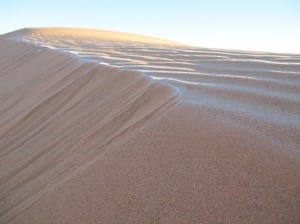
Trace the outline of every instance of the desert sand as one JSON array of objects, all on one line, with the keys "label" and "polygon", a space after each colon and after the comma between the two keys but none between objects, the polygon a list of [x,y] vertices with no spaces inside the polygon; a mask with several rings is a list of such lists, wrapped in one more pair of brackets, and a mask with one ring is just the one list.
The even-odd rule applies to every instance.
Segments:
[{"label": "desert sand", "polygon": [[198,48],[170,41],[137,35],[109,31],[46,28],[20,30],[0,36],[0,223],[207,223],[300,223],[300,55]]}]

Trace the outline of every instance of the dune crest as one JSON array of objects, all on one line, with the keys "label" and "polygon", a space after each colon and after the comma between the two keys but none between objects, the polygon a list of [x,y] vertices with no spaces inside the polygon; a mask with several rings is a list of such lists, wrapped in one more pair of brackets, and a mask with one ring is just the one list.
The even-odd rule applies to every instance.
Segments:
[{"label": "dune crest", "polygon": [[61,38],[66,38],[89,40],[107,41],[128,42],[138,43],[153,44],[165,45],[176,46],[184,46],[184,44],[173,41],[166,40],[158,38],[145,36],[136,34],[132,34],[123,32],[110,31],[104,30],[84,29],[72,28],[26,28],[19,30],[3,35],[6,37],[11,38],[31,36],[35,37],[34,36],[42,38],[52,38],[54,39],[58,37]]}]

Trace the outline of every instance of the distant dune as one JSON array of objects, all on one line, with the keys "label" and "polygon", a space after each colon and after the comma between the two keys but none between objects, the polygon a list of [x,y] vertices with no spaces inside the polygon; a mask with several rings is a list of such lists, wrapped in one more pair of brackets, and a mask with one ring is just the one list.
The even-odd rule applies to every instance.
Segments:
[{"label": "distant dune", "polygon": [[217,50],[192,47],[170,41],[118,32],[60,28],[44,28],[40,29],[23,29],[0,36],[0,223],[223,223],[300,223],[300,55]]},{"label": "distant dune", "polygon": [[4,37],[16,37],[37,36],[45,39],[50,38],[54,39],[58,37],[59,38],[86,40],[95,40],[108,41],[127,42],[146,43],[151,44],[174,45],[184,45],[177,42],[151,37],[140,35],[121,32],[102,30],[85,29],[67,28],[25,28],[20,30],[15,31],[5,34]]}]

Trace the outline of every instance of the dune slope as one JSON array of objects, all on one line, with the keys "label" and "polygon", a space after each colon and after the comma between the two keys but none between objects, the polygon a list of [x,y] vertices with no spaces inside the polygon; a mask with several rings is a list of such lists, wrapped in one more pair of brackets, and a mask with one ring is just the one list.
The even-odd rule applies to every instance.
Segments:
[{"label": "dune slope", "polygon": [[1,40],[0,47],[0,52],[7,52],[1,59],[0,65],[1,73],[1,155],[1,219],[4,223],[29,206],[56,184],[68,177],[102,155],[111,142],[118,142],[123,135],[130,136],[133,131],[158,115],[165,112],[176,103],[176,91],[170,87],[162,86],[137,73],[131,72],[123,72],[117,69],[90,63],[82,63],[75,59],[46,49],[41,49],[24,44]]},{"label": "dune slope", "polygon": [[295,55],[279,55],[267,53],[231,52],[199,49],[170,44],[149,38],[136,40],[132,37],[115,33],[105,36],[103,32],[68,29],[26,29],[0,37],[0,206],[0,223],[213,223],[299,223],[300,215],[299,94],[299,57]]}]

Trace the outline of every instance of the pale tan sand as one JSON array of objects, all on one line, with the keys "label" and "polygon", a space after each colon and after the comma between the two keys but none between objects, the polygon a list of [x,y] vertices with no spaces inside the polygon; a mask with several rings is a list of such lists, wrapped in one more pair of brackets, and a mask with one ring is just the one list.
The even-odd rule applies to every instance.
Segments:
[{"label": "pale tan sand", "polygon": [[123,32],[110,31],[104,30],[82,29],[74,28],[37,28],[33,29],[25,28],[25,29],[14,31],[10,33],[3,35],[4,36],[12,37],[11,36],[24,38],[25,36],[34,37],[38,37],[44,39],[50,38],[53,40],[57,38],[72,39],[86,40],[90,40],[95,41],[95,40],[104,41],[114,41],[119,43],[122,42],[128,42],[148,44],[170,45],[173,46],[184,46],[184,44],[173,41],[166,40],[158,38],[150,37],[136,34],[132,34]]},{"label": "pale tan sand", "polygon": [[[0,38],[0,143],[0,223],[300,223],[300,199],[299,110],[299,57],[295,55],[286,55],[222,52],[205,50],[200,56],[200,50],[183,47],[164,46],[165,42],[154,43],[149,41],[127,44],[110,43],[106,38],[93,40],[91,35],[87,40],[76,31],[48,29],[46,33],[42,30],[30,30],[19,32]],[[138,72],[122,70],[81,60],[66,53],[11,40],[17,36],[24,40],[33,40],[37,43],[59,48],[68,46],[72,51],[80,42],[89,41],[80,47],[81,52],[88,51],[93,55],[105,52],[110,64],[125,68],[130,64],[119,66],[120,58],[134,65],[141,64],[153,68],[145,75],[153,75],[166,81],[154,81]],[[194,72],[204,72],[205,68],[211,75],[215,69],[220,73],[230,70],[234,77],[193,75]],[[225,66],[234,62],[233,58],[221,62],[217,60],[209,67],[209,57],[221,57],[235,56],[238,61],[230,67]],[[162,68],[170,73],[157,72],[158,68],[152,65],[164,62]],[[260,63],[249,59],[262,57],[269,62]],[[95,43],[105,43],[100,50],[96,51]],[[196,69],[187,78],[186,69]],[[259,107],[267,113],[258,115]],[[77,52],[78,57],[89,58]],[[180,68],[180,73],[171,73]],[[117,52],[118,58],[113,57]]]}]

